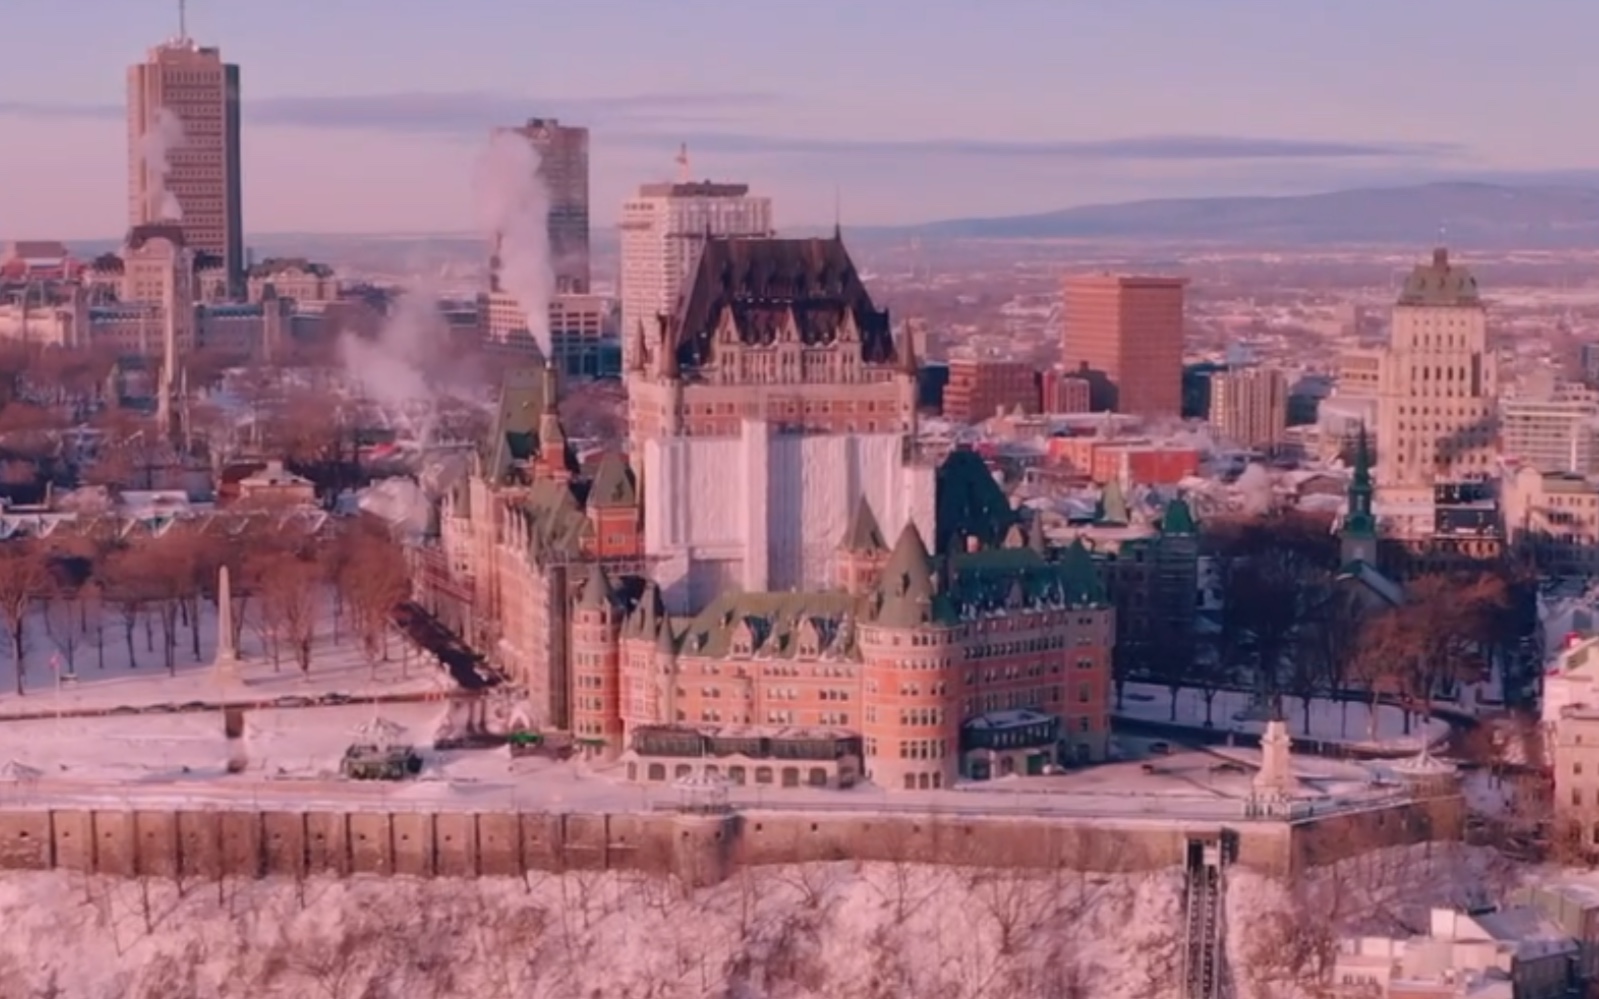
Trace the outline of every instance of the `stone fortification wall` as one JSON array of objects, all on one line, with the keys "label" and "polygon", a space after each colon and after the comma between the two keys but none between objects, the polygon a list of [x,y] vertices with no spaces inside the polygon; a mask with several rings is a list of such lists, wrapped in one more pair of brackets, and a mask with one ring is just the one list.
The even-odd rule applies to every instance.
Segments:
[{"label": "stone fortification wall", "polygon": [[530,871],[627,869],[676,874],[694,884],[716,883],[737,866],[851,860],[1116,872],[1156,869],[1181,864],[1190,838],[1236,837],[1238,864],[1272,875],[1335,859],[1359,842],[1371,846],[1458,836],[1458,826],[1437,813],[1391,809],[1291,823],[1251,822],[1228,828],[1202,823],[998,817],[959,817],[790,812],[582,814],[440,812],[0,810],[0,870],[63,869],[126,877],[199,878],[365,874],[428,877],[519,876]]}]

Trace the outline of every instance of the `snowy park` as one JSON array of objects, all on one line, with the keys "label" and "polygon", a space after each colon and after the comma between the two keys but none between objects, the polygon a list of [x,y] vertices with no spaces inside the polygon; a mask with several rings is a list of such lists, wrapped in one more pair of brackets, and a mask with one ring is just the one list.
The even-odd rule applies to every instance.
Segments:
[{"label": "snowy park", "polygon": [[[1321,698],[1310,698],[1307,729],[1305,699],[1284,695],[1283,712],[1291,737],[1343,746],[1360,752],[1407,753],[1434,746],[1449,736],[1450,726],[1443,719],[1410,714],[1391,704],[1372,705],[1367,702]],[[1174,715],[1171,689],[1162,685],[1128,682],[1121,705],[1113,705],[1113,715],[1125,719],[1252,735],[1263,733],[1267,721],[1249,691],[1216,690],[1207,714],[1205,692],[1197,688],[1178,689]]]},{"label": "snowy park", "polygon": [[[32,611],[25,620],[23,670],[19,684],[15,655],[0,657],[0,718],[95,712],[197,703],[263,703],[287,698],[312,700],[333,695],[353,697],[419,695],[446,690],[452,683],[436,662],[390,629],[371,650],[346,613],[341,616],[331,595],[324,593],[308,604],[304,621],[287,623],[260,612],[248,602],[235,601],[236,663],[229,669],[214,668],[219,649],[217,605],[199,599],[177,614],[152,607],[138,613],[87,604],[53,606]],[[303,671],[294,647],[302,638],[310,643]]]}]

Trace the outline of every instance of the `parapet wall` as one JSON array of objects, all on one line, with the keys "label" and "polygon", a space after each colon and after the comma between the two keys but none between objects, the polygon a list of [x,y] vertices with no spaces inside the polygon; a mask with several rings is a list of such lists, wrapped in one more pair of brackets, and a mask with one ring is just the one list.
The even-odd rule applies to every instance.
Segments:
[{"label": "parapet wall", "polygon": [[187,811],[61,810],[0,811],[0,870],[62,869],[125,877],[198,878],[366,874],[429,877],[520,876],[530,871],[631,870],[674,874],[695,885],[720,882],[737,866],[848,860],[1119,872],[1156,869],[1181,864],[1191,838],[1236,837],[1238,864],[1275,875],[1341,858],[1355,842],[1373,846],[1459,836],[1452,824],[1407,807],[1293,823],[1251,822],[1236,825],[1103,819],[926,816],[788,812],[585,814],[466,812]]}]

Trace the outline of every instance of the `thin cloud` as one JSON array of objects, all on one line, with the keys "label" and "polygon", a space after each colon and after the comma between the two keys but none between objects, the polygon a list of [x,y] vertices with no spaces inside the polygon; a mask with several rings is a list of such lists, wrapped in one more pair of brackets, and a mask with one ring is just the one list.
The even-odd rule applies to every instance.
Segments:
[{"label": "thin cloud", "polygon": [[1100,140],[1009,141],[953,139],[891,140],[822,139],[727,133],[709,133],[681,136],[651,131],[627,133],[617,137],[627,143],[648,146],[686,141],[691,148],[731,154],[934,156],[945,157],[1126,161],[1193,161],[1402,159],[1435,160],[1461,155],[1464,148],[1453,144],[1326,141],[1230,136],[1150,136]]},{"label": "thin cloud", "polygon": [[[715,124],[734,112],[766,109],[780,101],[776,94],[693,92],[621,96],[544,99],[489,92],[430,93],[416,92],[372,95],[244,98],[242,113],[247,122],[254,125],[379,131],[414,134],[477,133],[492,125],[518,122],[530,116],[563,117],[582,124],[623,126],[666,123]],[[66,104],[0,100],[0,114],[25,117],[121,120],[126,112],[121,104]]]},{"label": "thin cloud", "polygon": [[[642,148],[675,148],[681,141],[698,150],[733,155],[924,157],[1058,161],[1145,162],[1347,161],[1433,163],[1457,159],[1468,152],[1457,144],[1190,135],[1154,135],[1101,140],[992,140],[939,138],[900,140],[799,137],[701,129],[731,126],[738,118],[769,111],[784,100],[773,93],[693,92],[545,100],[493,92],[418,92],[367,95],[245,98],[243,113],[249,125],[441,135],[477,135],[490,126],[520,121],[532,115],[554,116],[593,127],[606,142]],[[0,100],[0,115],[121,121],[125,113],[121,104],[61,104]]]}]

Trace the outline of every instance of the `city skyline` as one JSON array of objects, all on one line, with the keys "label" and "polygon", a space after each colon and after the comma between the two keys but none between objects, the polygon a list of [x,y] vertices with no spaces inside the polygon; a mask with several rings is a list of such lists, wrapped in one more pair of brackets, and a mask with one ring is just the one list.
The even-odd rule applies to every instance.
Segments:
[{"label": "city skyline", "polygon": [[[1479,0],[1454,4],[1444,25],[1433,11],[1359,2],[1309,16],[1255,0],[1227,0],[1200,10],[1160,0],[1095,11],[1024,2],[985,12],[948,1],[917,6],[885,1],[863,9],[823,0],[801,18],[773,19],[718,0],[662,8],[625,0],[507,12],[486,3],[457,3],[446,22],[418,0],[344,2],[331,10],[294,0],[269,10],[191,3],[189,32],[244,68],[245,212],[253,232],[465,231],[471,228],[470,168],[490,126],[541,115],[592,129],[595,226],[614,226],[623,197],[639,182],[669,179],[678,143],[688,142],[695,175],[750,182],[778,203],[780,226],[828,222],[838,190],[846,222],[873,224],[1014,213],[1156,196],[1293,193],[1430,179],[1556,176],[1599,166],[1599,140],[1552,123],[1580,118],[1580,95],[1599,75],[1576,48],[1599,13],[1563,0],[1504,8]],[[120,70],[176,30],[176,2],[90,3],[97,15],[62,33],[55,7],[29,0],[8,13],[10,28],[37,43],[17,49],[0,68],[0,124],[26,155],[8,158],[0,188],[0,228],[6,236],[113,237],[120,226],[124,146]],[[780,30],[786,52],[822,55],[774,59],[762,36]],[[529,41],[542,33],[561,42],[529,60]]]}]

